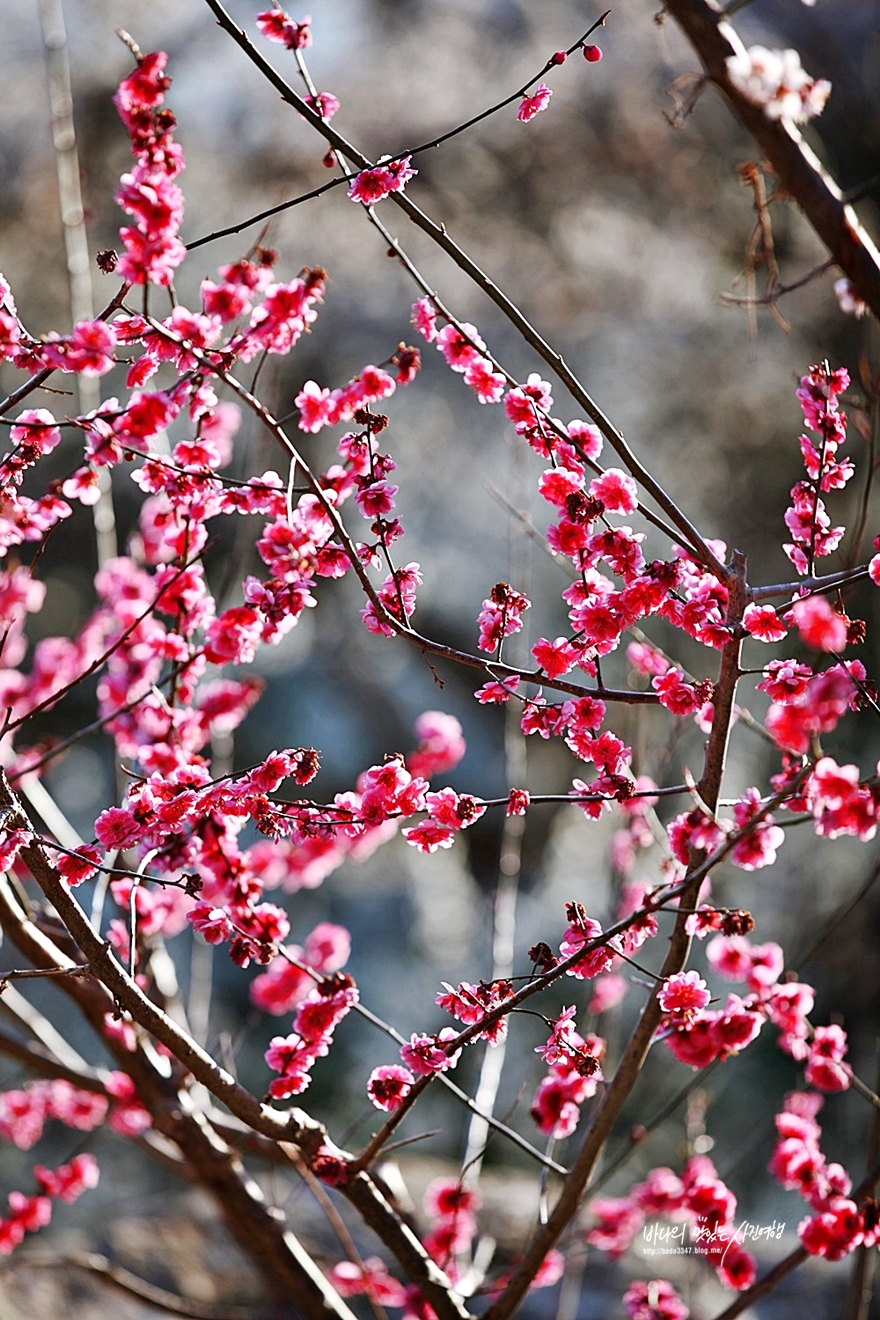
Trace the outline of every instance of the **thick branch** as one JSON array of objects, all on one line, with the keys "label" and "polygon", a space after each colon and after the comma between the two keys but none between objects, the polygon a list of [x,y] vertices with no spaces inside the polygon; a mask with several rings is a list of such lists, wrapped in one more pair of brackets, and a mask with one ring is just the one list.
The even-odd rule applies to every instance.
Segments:
[{"label": "thick branch", "polygon": [[[607,1088],[570,1173],[546,1223],[538,1229],[503,1293],[486,1313],[487,1320],[506,1320],[514,1314],[541,1264],[576,1213],[586,1186],[621,1110],[636,1081],[661,1017],[658,995],[665,979],[681,971],[687,962],[691,940],[686,928],[688,912],[679,910],[668,951],[655,986],[612,1079]],[[739,668],[741,621],[747,598],[744,556],[734,551],[727,619],[734,635],[723,650],[714,703],[714,714],[699,791],[704,802],[713,813],[718,806]],[[691,909],[697,904],[705,862],[695,855],[682,888],[681,909]]]},{"label": "thick branch", "polygon": [[38,1251],[24,1251],[0,1265],[0,1272],[6,1273],[16,1269],[53,1268],[68,1270],[72,1267],[86,1271],[100,1278],[109,1287],[167,1313],[196,1320],[256,1320],[257,1312],[247,1308],[224,1305],[220,1307],[181,1297],[142,1279],[98,1254],[86,1252],[46,1253]]},{"label": "thick branch", "polygon": [[13,1059],[41,1077],[62,1078],[78,1088],[102,1095],[107,1094],[105,1085],[95,1070],[83,1072],[67,1066],[59,1061],[40,1045],[28,1045],[0,1028],[0,1054]]},{"label": "thick branch", "polygon": [[[252,1259],[279,1302],[295,1299],[307,1320],[356,1320],[351,1311],[337,1294],[299,1242],[274,1215],[256,1184],[246,1175],[237,1156],[209,1124],[182,1083],[181,1069],[176,1078],[160,1071],[141,1041],[132,1052],[104,1037],[106,1045],[133,1078],[139,1097],[151,1114],[154,1130],[172,1141],[183,1157],[183,1168],[207,1193],[212,1194],[235,1240]],[[69,957],[50,937],[18,912],[6,880],[0,882],[0,924],[19,949],[37,965],[67,967]],[[100,1036],[105,1015],[113,1009],[114,999],[100,982],[64,979],[61,983]],[[32,871],[41,867],[34,855],[43,851],[36,842],[22,851]]]},{"label": "thick branch", "polygon": [[[22,849],[22,856],[38,884],[114,1001],[131,1015],[132,1019],[168,1048],[178,1063],[246,1125],[267,1137],[297,1145],[307,1161],[329,1142],[324,1126],[296,1107],[283,1113],[263,1104],[221,1067],[142,992],[118,962],[109,944],[94,930],[73,894],[64,886],[38,840]],[[199,1169],[201,1183],[215,1193],[232,1228],[247,1232],[254,1218],[245,1218],[259,1192],[230,1161],[227,1147],[211,1130],[205,1116],[192,1110],[178,1094],[172,1106],[158,1115],[157,1126],[179,1144],[185,1157]],[[354,1192],[361,1207],[369,1205],[369,1222],[431,1304],[441,1320],[463,1320],[467,1313],[445,1276],[368,1176],[360,1175]],[[285,1257],[293,1295],[312,1318],[335,1313],[337,1320],[355,1320],[352,1313],[292,1235],[276,1224],[282,1243],[271,1243],[276,1258]],[[6,827],[33,830],[23,808],[0,770],[0,808],[7,808]],[[50,955],[49,943],[33,926],[33,947],[21,950],[35,963]],[[60,979],[70,995],[100,988],[94,983],[68,977]],[[247,1247],[252,1255],[261,1248],[260,1235],[254,1232]],[[61,966],[74,964],[62,954],[58,957]],[[272,1235],[271,1225],[264,1225],[263,1232]],[[181,1130],[174,1124],[189,1118]]]},{"label": "thick branch", "polygon": [[667,0],[665,8],[672,14],[699,55],[710,79],[721,89],[741,123],[757,142],[780,182],[781,189],[795,200],[841,270],[849,278],[857,296],[880,319],[880,254],[850,205],[846,204],[841,191],[790,120],[771,120],[762,107],[748,100],[730,81],[726,59],[743,52],[744,46],[714,0]]},{"label": "thick branch", "polygon": [[758,602],[778,597],[792,597],[805,591],[811,594],[815,594],[844,586],[861,579],[867,575],[867,565],[862,565],[822,576],[808,576],[795,581],[750,588],[749,597],[751,601]]}]

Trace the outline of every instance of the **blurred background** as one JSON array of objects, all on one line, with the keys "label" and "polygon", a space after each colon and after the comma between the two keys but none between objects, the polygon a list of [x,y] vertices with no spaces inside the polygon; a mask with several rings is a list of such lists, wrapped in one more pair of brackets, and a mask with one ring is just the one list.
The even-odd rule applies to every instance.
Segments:
[{"label": "blurred background", "polygon": [[[753,583],[790,577],[780,545],[789,486],[801,476],[796,378],[823,357],[852,372],[850,454],[860,464],[871,425],[859,366],[877,370],[876,331],[838,309],[831,269],[781,301],[788,334],[760,307],[753,320],[721,299],[748,292],[743,272],[755,211],[737,168],[760,157],[711,88],[679,127],[670,124],[699,62],[656,0],[620,0],[601,33],[602,63],[573,58],[552,74],[552,105],[529,126],[516,122],[514,105],[425,157],[408,190],[523,308],[702,531],[748,553]],[[112,194],[131,157],[110,97],[133,61],[113,28],[124,27],[143,50],[166,49],[178,138],[186,155],[186,242],[324,183],[323,145],[265,83],[198,0],[65,0],[74,108],[90,251],[115,246],[120,218]],[[419,378],[388,403],[387,447],[398,463],[399,511],[407,531],[398,559],[423,564],[417,623],[422,632],[472,651],[481,601],[501,578],[527,591],[533,602],[521,648],[565,630],[564,573],[527,532],[548,525],[535,492],[537,459],[521,450],[500,408],[484,407],[425,345]],[[354,582],[321,582],[320,607],[254,662],[267,691],[234,740],[233,763],[246,766],[276,746],[314,745],[322,751],[321,796],[344,790],[385,752],[412,748],[417,715],[439,709],[461,720],[469,751],[448,782],[485,798],[507,794],[512,756],[532,793],[565,793],[580,767],[561,746],[505,739],[504,714],[473,701],[474,676],[365,633]],[[306,55],[317,86],[342,100],[337,125],[372,158],[429,138],[510,93],[598,18],[598,6],[563,0],[311,0],[314,46]],[[426,859],[396,839],[359,866],[345,865],[316,889],[270,896],[288,906],[295,940],[326,919],[352,930],[352,971],[370,1008],[405,1034],[448,1022],[432,1002],[442,982],[492,975],[492,898],[499,874],[502,820],[491,812],[446,852]],[[320,264],[330,275],[320,319],[287,360],[269,359],[261,377],[261,397],[282,416],[307,378],[335,387],[415,336],[408,319],[417,290],[341,190],[196,251],[178,274],[177,297],[195,308],[199,282],[259,240],[277,249],[279,279]],[[877,849],[792,831],[772,872],[718,874],[717,901],[753,910],[758,941],[779,940],[818,995],[816,1022],[841,1015],[858,1072],[873,1084],[880,991],[880,899],[872,890],[815,954],[800,962],[873,869]],[[5,0],[0,58],[0,264],[32,334],[71,324],[38,0]],[[767,1029],[746,1055],[712,1072],[618,1172],[604,1190],[620,1195],[650,1167],[709,1150],[751,1222],[785,1221],[787,1251],[804,1206],[766,1174],[776,1108],[799,1074]],[[145,1274],[207,1300],[248,1295],[248,1280],[204,1206],[182,1191],[170,1202],[168,1177],[106,1136],[98,1145],[104,1181],[53,1229],[55,1244],[98,1245]],[[807,71],[834,84],[814,145],[845,190],[880,174],[880,35],[873,0],[754,1],[735,20],[746,43],[798,47]],[[516,939],[520,969],[534,940],[558,941],[570,898],[606,922],[618,901],[607,846],[616,823],[542,805],[526,818]],[[350,1017],[306,1097],[338,1141],[358,1148],[376,1121],[363,1090],[371,1067],[396,1060],[394,1043]],[[498,359],[519,379],[542,367],[462,274],[389,204],[381,215],[456,316],[474,323]],[[280,1024],[250,1008],[247,980],[221,953],[214,960],[209,1042],[258,1093],[268,1081],[261,1054]],[[87,510],[54,538],[41,563],[49,605],[30,622],[30,638],[75,631],[90,613],[95,559]],[[486,1227],[507,1257],[525,1241],[537,1207],[536,1165],[498,1140],[486,1155]],[[431,1176],[460,1167],[467,1115],[434,1087],[401,1133],[437,1132],[397,1156],[415,1203]],[[110,747],[98,740],[78,745],[45,781],[64,812],[84,833],[116,791]],[[679,783],[682,763],[699,772],[702,735],[672,736],[664,718],[633,706],[611,714],[609,725],[636,750],[636,770]],[[3,1315],[101,1315],[108,1296],[68,1277],[16,1270],[0,1280]],[[527,1113],[540,1073],[541,1022],[522,1018],[514,1032],[496,1111],[531,1140],[539,1139]],[[838,1314],[847,1270],[808,1265],[754,1312],[761,1316]],[[859,1179],[865,1170],[870,1111],[851,1094],[831,1099],[822,1115],[827,1153]],[[590,1252],[570,1318],[617,1317],[625,1279],[659,1267],[635,1260],[616,1270]],[[693,1075],[664,1052],[649,1061],[608,1159],[626,1145],[628,1127],[657,1114]],[[782,283],[797,281],[827,256],[794,206],[774,204],[771,217]],[[773,750],[741,724],[734,735],[726,794],[764,783],[778,762]],[[868,771],[878,757],[876,720],[866,713],[843,722],[827,751]],[[724,1298],[706,1268],[685,1258],[678,1282],[698,1316],[721,1310]],[[247,476],[278,465],[267,439],[245,418],[230,473]],[[636,984],[621,1007],[581,1024],[606,1034],[614,1058],[645,992]],[[305,1223],[319,1251],[333,1252],[306,1198],[276,1177],[268,1191]],[[93,692],[83,691],[49,716],[43,731],[63,736],[92,718]],[[255,553],[221,527],[211,570],[218,583],[231,556],[243,575],[255,570]],[[114,490],[120,551],[137,515],[139,490],[118,473]],[[295,85],[293,56],[255,36],[254,6],[230,2],[230,11]],[[867,592],[848,598],[849,612],[868,620],[868,643],[858,652],[876,677],[876,603]],[[676,640],[676,653],[699,678],[713,676],[714,655]],[[333,462],[334,431],[302,441],[315,467]],[[864,470],[834,509],[835,521],[851,520]],[[3,1183],[13,1187],[26,1160],[3,1148]],[[622,652],[605,666],[606,683],[630,682]],[[869,189],[858,211],[876,237],[877,208]],[[556,1314],[556,1289],[532,1300],[534,1314]],[[472,1089],[479,1060],[473,1050],[456,1077]],[[186,986],[192,957],[186,935],[175,945]],[[565,421],[579,414],[558,387],[554,412]],[[97,307],[117,286],[93,271]],[[155,1313],[125,1300],[112,1303],[122,1317]],[[649,559],[669,548],[649,529]],[[577,998],[568,984],[544,1011]],[[16,1084],[14,1068],[2,1065],[0,1085]],[[204,982],[204,950],[192,964]]]}]

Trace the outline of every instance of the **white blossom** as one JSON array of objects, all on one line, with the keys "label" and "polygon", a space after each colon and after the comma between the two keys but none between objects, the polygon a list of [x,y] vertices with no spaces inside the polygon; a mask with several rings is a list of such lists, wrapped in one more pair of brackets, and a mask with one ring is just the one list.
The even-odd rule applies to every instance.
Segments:
[{"label": "white blossom", "polygon": [[799,54],[794,50],[773,50],[757,45],[726,60],[730,81],[753,103],[764,107],[765,114],[772,119],[788,119],[798,122],[804,122],[820,114],[831,90],[831,84],[825,79],[814,80],[802,67]]},{"label": "white blossom", "polygon": [[867,308],[866,304],[858,298],[851,283],[847,278],[843,277],[835,281],[833,288],[842,312],[853,315],[859,318],[865,315]]}]

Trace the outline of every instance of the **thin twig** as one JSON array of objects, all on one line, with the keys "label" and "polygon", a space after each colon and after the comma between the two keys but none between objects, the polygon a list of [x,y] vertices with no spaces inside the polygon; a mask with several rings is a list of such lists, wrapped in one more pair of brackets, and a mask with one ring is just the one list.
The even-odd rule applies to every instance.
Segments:
[{"label": "thin twig", "polygon": [[837,587],[845,586],[866,576],[867,572],[867,565],[860,565],[822,576],[807,576],[796,581],[751,587],[749,591],[750,601],[757,602],[783,596],[792,597],[804,591],[813,594],[821,593]]},{"label": "thin twig", "polygon": [[776,284],[763,295],[754,297],[746,297],[724,292],[720,297],[723,304],[733,306],[766,306],[773,307],[780,298],[807,285],[836,265],[834,258],[830,258],[813,268],[803,276],[787,284]]},{"label": "thin twig", "polygon": [[[542,358],[600,430],[631,473],[696,551],[701,562],[725,584],[728,573],[696,528],[636,456],[623,436],[605,415],[564,360],[543,338],[518,308],[450,236],[445,227],[429,217],[404,193],[390,193],[390,200],[435,242],[500,309],[524,339]],[[369,168],[372,162],[316,112],[259,53],[244,31],[231,18],[219,0],[205,0],[221,27],[230,35],[269,82],[334,148],[360,169]]]},{"label": "thin twig", "polygon": [[[505,1137],[534,1159],[546,1167],[562,1176],[566,1175],[568,1171],[565,1166],[551,1159],[535,1147],[518,1133],[493,1115],[478,1108],[476,1102],[443,1073],[438,1073],[436,1079],[472,1112],[478,1119]],[[407,1044],[406,1039],[387,1023],[362,1004],[355,1004],[355,1011],[381,1030],[399,1045]],[[376,1152],[380,1149],[385,1153],[392,1148],[383,1140],[376,1146]],[[363,1156],[354,1162],[356,1166],[360,1166]],[[379,1133],[370,1144],[375,1144]]]},{"label": "thin twig", "polygon": [[[406,148],[384,159],[386,163],[421,154],[439,146],[464,132],[524,96],[535,83],[557,65],[557,61],[551,59],[521,87],[487,109],[428,141],[413,147]],[[189,252],[218,239],[237,233],[262,221],[322,195],[348,181],[350,174],[348,170],[344,177],[338,177],[310,191],[251,216],[239,223],[194,240],[186,245]],[[604,24],[611,11],[607,10],[565,53],[571,55],[581,48],[592,33]],[[293,51],[313,99],[318,91],[305,74],[301,52],[298,48]]]},{"label": "thin twig", "polygon": [[880,860],[874,866],[867,878],[853,897],[845,903],[843,907],[834,913],[818,937],[808,946],[794,957],[790,963],[794,969],[811,962],[836,929],[864,898],[880,877]]},{"label": "thin twig", "polygon": [[[778,180],[780,189],[795,201],[834,260],[852,284],[858,298],[869,306],[876,317],[880,317],[880,254],[855,213],[792,121],[769,119],[764,107],[751,101],[731,80],[727,62],[732,57],[745,55],[745,47],[722,11],[707,0],[667,0],[665,7],[685,33],[698,54],[710,79],[719,87],[740,121],[758,144]],[[727,13],[731,14],[744,0],[734,0]]]},{"label": "thin twig", "polygon": [[106,1087],[97,1070],[84,1070],[68,1067],[62,1063],[44,1047],[34,1044],[29,1044],[0,1029],[0,1054],[13,1059],[40,1077],[58,1078],[68,1081],[77,1088],[101,1095],[108,1095]]},{"label": "thin twig", "polygon": [[0,972],[0,994],[1,996],[7,983],[16,980],[47,978],[62,976],[72,976],[95,975],[89,964],[59,968],[42,969],[38,968],[24,969],[12,969]]},{"label": "thin twig", "polygon": [[[9,394],[0,404],[0,417],[16,405],[45,382],[54,372],[55,368],[45,368]],[[95,319],[100,320],[108,320],[121,306],[131,286],[127,284],[122,284],[117,292],[107,305],[100,311]]]},{"label": "thin twig", "polygon": [[38,1250],[25,1250],[0,1263],[0,1273],[7,1273],[20,1269],[80,1269],[98,1277],[109,1287],[165,1312],[194,1320],[256,1320],[265,1312],[224,1303],[219,1306],[181,1297],[140,1278],[122,1267],[112,1263],[105,1257],[96,1253],[75,1251],[46,1253]]},{"label": "thin twig", "polygon": [[159,608],[160,602],[165,594],[188,570],[200,555],[195,555],[181,566],[163,585],[161,589],[150,603],[90,665],[64,686],[31,708],[24,714],[6,725],[5,733],[14,731],[38,713],[57,703],[84,680],[103,666],[106,662],[145,620]]},{"label": "thin twig", "polygon": [[[142,991],[117,960],[111,945],[94,930],[72,892],[62,883],[39,842],[34,839],[22,848],[22,858],[70,934],[120,1008],[128,1012],[136,1023],[166,1046],[179,1063],[238,1119],[264,1136],[298,1145],[307,1161],[331,1146],[325,1127],[296,1107],[280,1112],[261,1102],[225,1070]],[[468,1320],[467,1313],[447,1279],[366,1173],[351,1177],[342,1191],[356,1204],[364,1220],[373,1227],[442,1320]],[[320,1307],[332,1308],[338,1320],[353,1320],[353,1314],[291,1233],[283,1235],[291,1253],[286,1268],[295,1270],[312,1314]],[[0,807],[11,811],[19,829],[32,830],[26,813],[0,769]],[[66,958],[57,965],[70,965]]]}]

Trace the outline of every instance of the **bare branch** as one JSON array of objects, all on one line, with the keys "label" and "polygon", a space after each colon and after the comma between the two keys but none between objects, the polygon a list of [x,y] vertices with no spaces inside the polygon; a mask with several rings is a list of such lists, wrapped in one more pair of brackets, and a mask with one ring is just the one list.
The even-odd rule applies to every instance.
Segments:
[{"label": "bare branch", "polygon": [[219,1307],[192,1299],[183,1298],[142,1279],[120,1266],[113,1264],[104,1256],[89,1252],[48,1253],[38,1250],[25,1250],[0,1263],[0,1273],[9,1273],[19,1269],[80,1269],[98,1277],[110,1288],[170,1314],[197,1320],[258,1320],[259,1311],[224,1303]]},{"label": "bare branch", "polygon": [[790,119],[770,120],[761,106],[749,101],[730,79],[726,60],[743,52],[743,44],[720,8],[709,0],[667,0],[666,10],[672,14],[699,55],[709,78],[719,87],[739,120],[761,147],[783,189],[799,206],[835,262],[849,279],[859,299],[868,305],[876,317],[880,317],[880,254],[841,191]]}]

